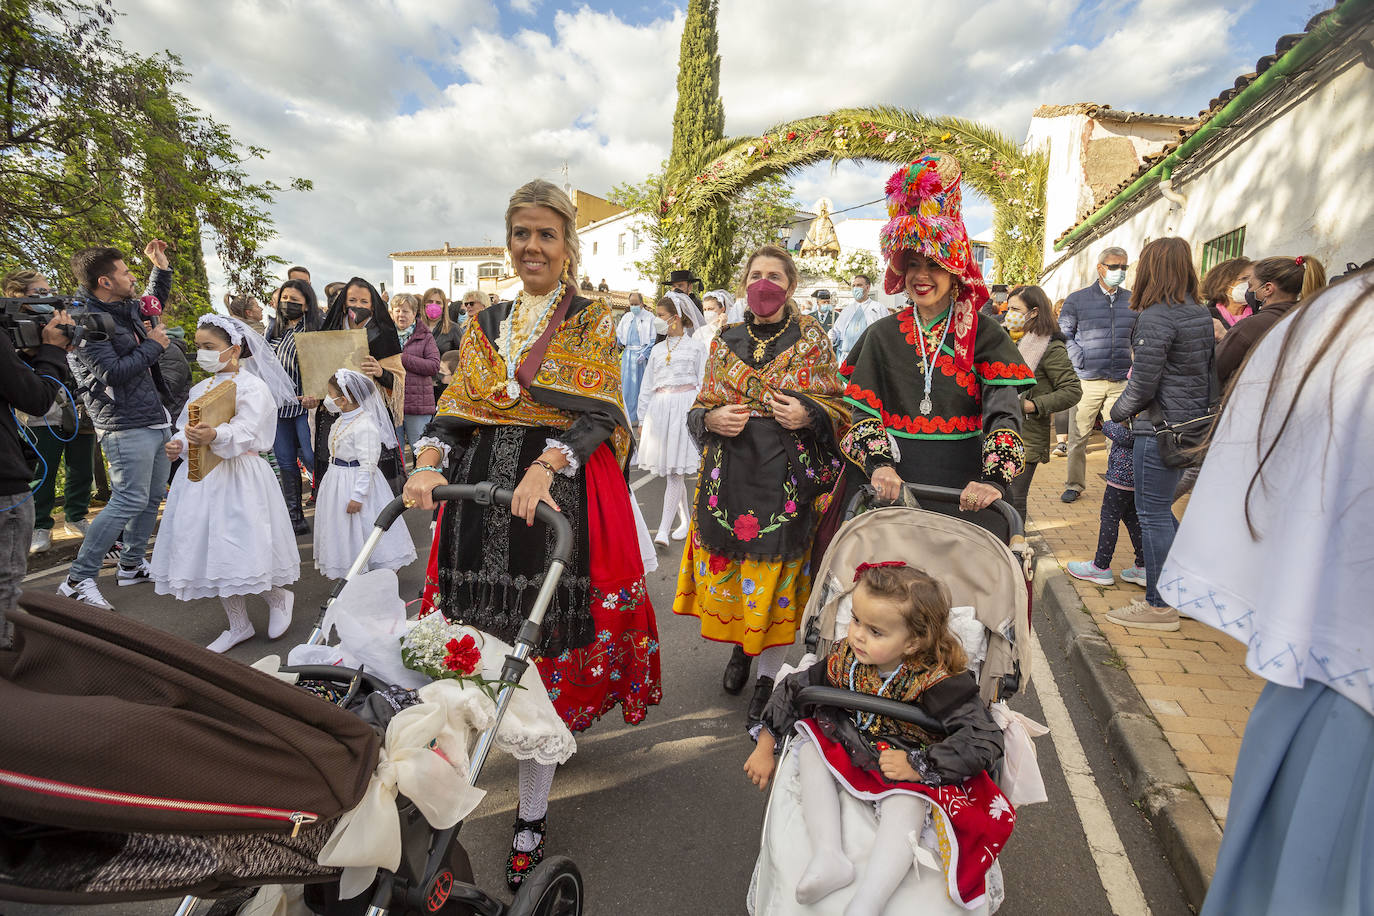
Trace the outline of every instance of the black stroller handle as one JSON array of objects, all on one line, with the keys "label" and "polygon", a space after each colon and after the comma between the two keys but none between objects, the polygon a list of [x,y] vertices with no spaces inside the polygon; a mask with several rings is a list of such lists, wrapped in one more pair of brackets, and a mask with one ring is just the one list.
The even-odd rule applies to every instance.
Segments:
[{"label": "black stroller handle", "polygon": [[[919,502],[939,503],[959,507],[963,490],[953,488],[904,482],[903,487]],[[992,511],[1000,515],[1007,527],[1008,541],[1012,538],[1022,535],[1024,531],[1023,521],[1019,513],[1005,499],[997,499],[983,511]],[[866,494],[870,499],[877,494],[871,485],[865,485],[848,508],[847,517],[853,513],[859,498]]]},{"label": "black stroller handle", "polygon": [[[472,501],[482,505],[496,504],[510,507],[514,494],[512,490],[498,487],[489,481],[475,484],[446,484],[433,488],[432,497],[436,502]],[[566,567],[571,563],[573,543],[573,531],[570,523],[564,515],[541,501],[536,510],[536,519],[554,530],[555,538],[551,559],[560,559]],[[401,497],[395,497],[379,514],[375,522],[376,527],[386,529],[407,510]]]},{"label": "black stroller handle", "polygon": [[937,737],[944,737],[946,732],[942,724],[918,707],[894,700],[834,687],[820,686],[807,686],[798,691],[797,702],[799,706],[821,706],[834,707],[872,714],[912,724]]}]

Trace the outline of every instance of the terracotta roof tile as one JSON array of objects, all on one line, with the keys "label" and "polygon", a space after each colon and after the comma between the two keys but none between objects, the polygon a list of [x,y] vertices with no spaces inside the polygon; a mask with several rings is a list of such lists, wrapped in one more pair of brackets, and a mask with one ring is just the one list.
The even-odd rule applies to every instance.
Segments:
[{"label": "terracotta roof tile", "polygon": [[506,248],[499,246],[447,246],[443,248],[394,252],[388,256],[393,259],[400,258],[439,258],[448,257],[467,258],[484,257],[503,258]]}]

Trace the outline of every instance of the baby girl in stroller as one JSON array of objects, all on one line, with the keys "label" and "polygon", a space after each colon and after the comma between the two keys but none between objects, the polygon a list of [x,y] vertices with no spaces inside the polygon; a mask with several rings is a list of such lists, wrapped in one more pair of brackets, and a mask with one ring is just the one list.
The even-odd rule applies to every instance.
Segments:
[{"label": "baby girl in stroller", "polygon": [[[940,830],[957,808],[989,813],[974,824],[949,824],[954,833],[973,831],[989,865],[1011,833],[1015,813],[986,773],[1003,755],[1003,734],[984,705],[961,644],[949,629],[950,601],[948,590],[931,576],[900,561],[858,565],[849,634],[834,645],[827,658],[780,681],[765,711],[755,749],[744,766],[746,773],[762,790],[775,772],[775,746],[795,732],[804,742],[797,752],[802,813],[812,854],[795,888],[796,902],[808,906],[856,883],[844,916],[879,915],[914,864],[912,836],[920,836],[933,802],[944,816],[935,818]],[[802,701],[801,690],[816,686],[832,686],[905,703],[925,713],[927,728],[869,713],[849,712]],[[860,799],[879,802],[878,826],[872,849],[860,876],[842,847],[841,789]],[[960,886],[975,878],[965,862],[958,865]]]}]

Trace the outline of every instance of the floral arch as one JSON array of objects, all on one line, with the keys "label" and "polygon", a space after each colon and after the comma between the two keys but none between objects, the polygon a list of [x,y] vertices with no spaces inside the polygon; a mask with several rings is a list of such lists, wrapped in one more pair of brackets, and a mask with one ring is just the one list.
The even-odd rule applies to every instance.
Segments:
[{"label": "floral arch", "polygon": [[[961,165],[964,183],[992,202],[995,207],[993,249],[999,275],[988,282],[1035,283],[1042,266],[1047,159],[1041,151],[1026,152],[1008,136],[978,123],[952,117],[930,117],[902,109],[881,107],[840,110],[779,125],[756,137],[721,139],[667,174],[659,213],[670,231],[759,180],[775,174],[785,174],[820,161],[869,160],[899,164],[909,162],[928,149],[953,155]],[[684,264],[704,263],[700,238],[689,232],[679,236]]]}]

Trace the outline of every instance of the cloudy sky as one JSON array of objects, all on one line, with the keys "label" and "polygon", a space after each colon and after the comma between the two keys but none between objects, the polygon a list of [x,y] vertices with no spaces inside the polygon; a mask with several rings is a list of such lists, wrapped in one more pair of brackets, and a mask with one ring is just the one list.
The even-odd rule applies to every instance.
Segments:
[{"label": "cloudy sky", "polygon": [[[677,60],[686,0],[596,0],[580,4],[530,0],[118,0],[117,38],[142,53],[168,49],[179,55],[192,78],[183,91],[243,141],[272,151],[251,169],[257,178],[314,180],[314,192],[282,195],[273,210],[279,235],[272,253],[311,267],[317,284],[355,274],[389,280],[388,252],[413,248],[500,243],[505,202],[513,188],[536,176],[561,182],[564,165],[574,186],[602,195],[619,182],[640,180],[669,153]],[[1330,4],[1296,0],[720,0],[722,87],[728,135],[753,134],[781,121],[843,107],[882,103],[981,120],[1021,138],[1038,104],[1090,101],[1146,112],[1192,114],[1269,51],[1280,34],[1301,31],[1310,15]],[[798,200],[807,205],[825,194],[841,209],[878,198],[886,166],[822,166],[802,172],[794,181]],[[975,233],[991,224],[990,209],[974,201],[966,218]]]}]

